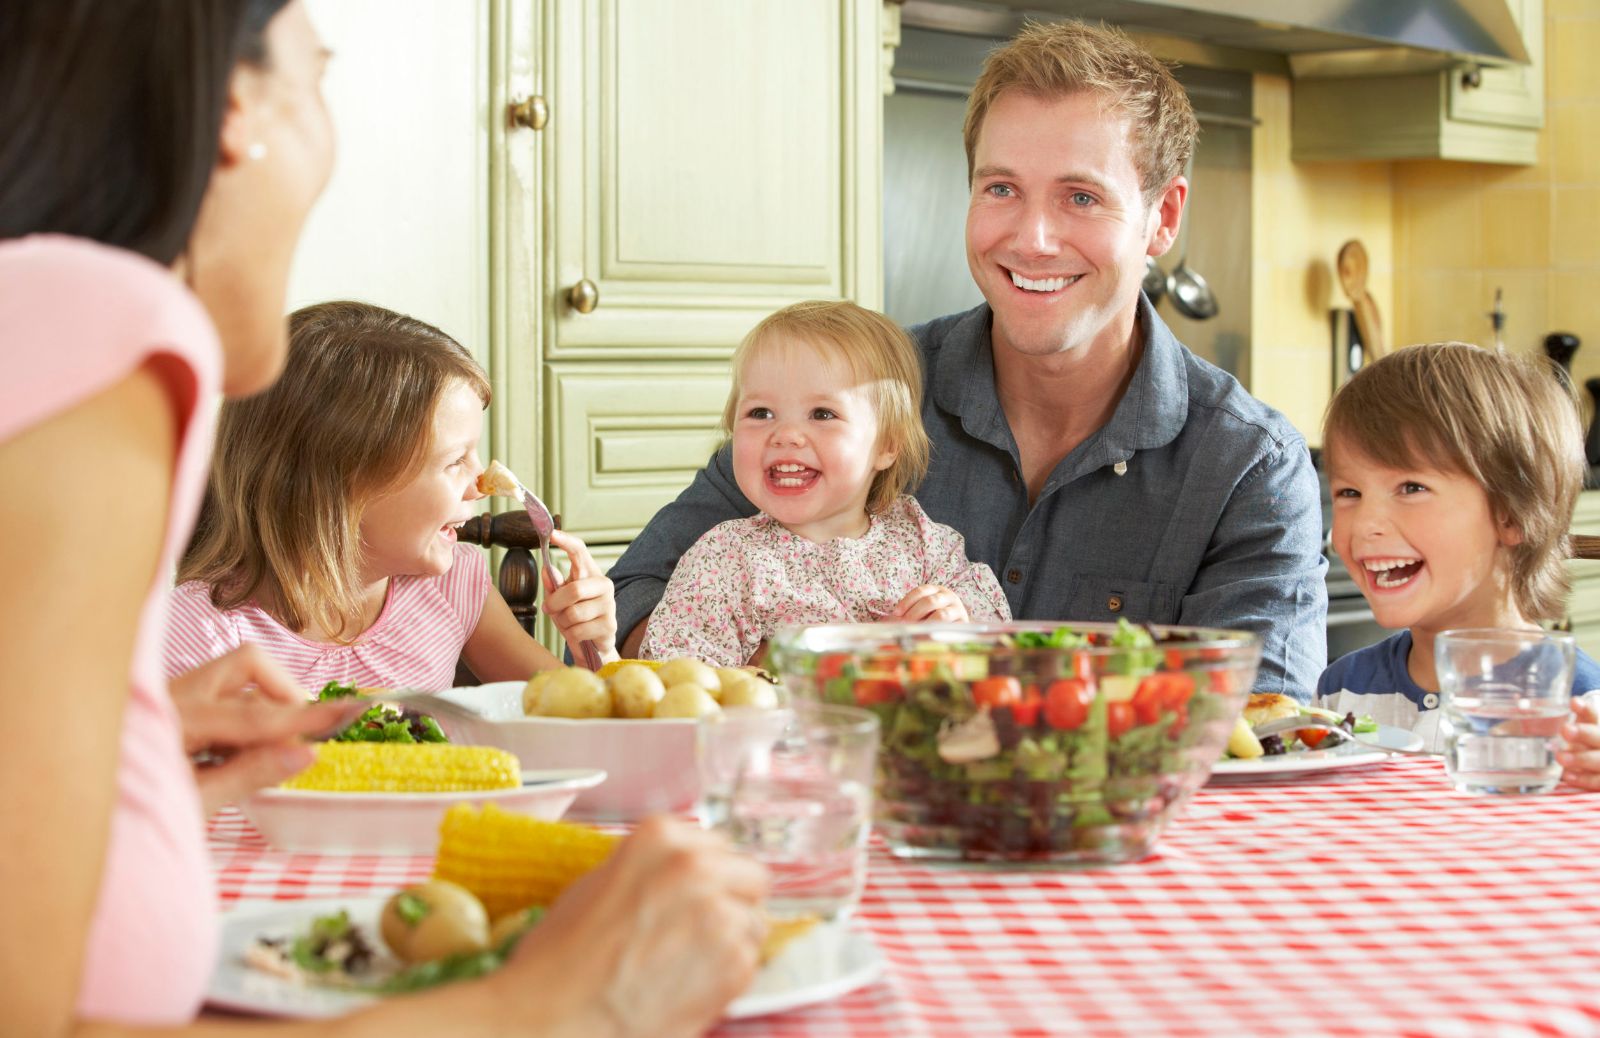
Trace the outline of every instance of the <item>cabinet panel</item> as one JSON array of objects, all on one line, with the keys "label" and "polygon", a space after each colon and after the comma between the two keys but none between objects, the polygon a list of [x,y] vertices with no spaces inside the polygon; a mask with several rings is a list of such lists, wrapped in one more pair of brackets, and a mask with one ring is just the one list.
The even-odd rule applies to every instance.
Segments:
[{"label": "cabinet panel", "polygon": [[[545,357],[571,359],[636,356],[724,357],[757,319],[781,305],[801,298],[850,296],[870,306],[878,303],[876,263],[863,278],[857,262],[861,209],[876,220],[877,118],[861,116],[866,98],[878,103],[874,58],[876,11],[857,0],[674,0],[569,0],[558,4],[548,50],[553,75],[549,151],[553,176],[553,335]],[[598,306],[586,314],[569,305],[567,291],[585,279],[598,289]]]},{"label": "cabinet panel", "polygon": [[691,481],[720,443],[719,424],[731,381],[725,364],[549,365],[546,378],[549,389],[548,469],[552,488],[550,505],[562,513],[564,525],[590,541],[627,540]]},{"label": "cabinet panel", "polygon": [[1542,3],[1537,0],[1506,0],[1520,28],[1532,65],[1482,69],[1478,85],[1471,87],[1460,73],[1449,77],[1448,118],[1470,123],[1537,128],[1543,126],[1544,90],[1544,25]]}]

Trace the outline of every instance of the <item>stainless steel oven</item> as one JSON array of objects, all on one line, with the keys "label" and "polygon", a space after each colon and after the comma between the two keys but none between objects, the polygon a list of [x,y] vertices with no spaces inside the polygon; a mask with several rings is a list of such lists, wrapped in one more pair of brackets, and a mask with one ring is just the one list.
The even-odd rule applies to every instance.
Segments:
[{"label": "stainless steel oven", "polygon": [[1323,465],[1320,450],[1312,449],[1312,455],[1320,478],[1323,527],[1323,550],[1329,562],[1326,578],[1328,601],[1327,634],[1327,654],[1329,663],[1347,653],[1379,642],[1393,633],[1379,625],[1350,574],[1331,546],[1331,497],[1327,475]]}]

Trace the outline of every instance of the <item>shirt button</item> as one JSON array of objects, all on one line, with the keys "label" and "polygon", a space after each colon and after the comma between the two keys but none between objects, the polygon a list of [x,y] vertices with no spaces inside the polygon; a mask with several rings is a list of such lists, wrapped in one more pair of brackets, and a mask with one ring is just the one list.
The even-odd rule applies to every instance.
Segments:
[{"label": "shirt button", "polygon": [[1116,595],[1111,595],[1107,601],[1107,607],[1111,612],[1116,613],[1121,611],[1123,604],[1122,596]]},{"label": "shirt button", "polygon": [[1425,709],[1433,709],[1437,707],[1439,703],[1439,696],[1435,693],[1428,693],[1424,696],[1423,703]]},{"label": "shirt button", "polygon": [[1006,578],[1009,583],[1016,584],[1021,580],[1022,574],[1021,569],[1013,568],[1007,571]]}]

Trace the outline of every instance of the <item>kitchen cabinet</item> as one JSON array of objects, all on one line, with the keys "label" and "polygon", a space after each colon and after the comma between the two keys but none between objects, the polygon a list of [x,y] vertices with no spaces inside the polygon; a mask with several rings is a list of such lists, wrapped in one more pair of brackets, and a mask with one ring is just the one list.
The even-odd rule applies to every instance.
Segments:
[{"label": "kitchen cabinet", "polygon": [[[1567,622],[1580,648],[1594,657],[1600,658],[1600,562],[1584,560],[1572,560],[1567,563],[1572,589],[1568,603]],[[1600,536],[1600,491],[1586,491],[1580,495],[1571,526],[1571,533],[1583,535]]]},{"label": "kitchen cabinet", "polygon": [[1537,133],[1543,122],[1544,0],[1506,0],[1522,31],[1531,66],[1465,68],[1400,75],[1369,75],[1347,78],[1313,78],[1297,75],[1293,88],[1292,155],[1296,161],[1332,160],[1337,161],[1427,158],[1528,165],[1536,163]]}]

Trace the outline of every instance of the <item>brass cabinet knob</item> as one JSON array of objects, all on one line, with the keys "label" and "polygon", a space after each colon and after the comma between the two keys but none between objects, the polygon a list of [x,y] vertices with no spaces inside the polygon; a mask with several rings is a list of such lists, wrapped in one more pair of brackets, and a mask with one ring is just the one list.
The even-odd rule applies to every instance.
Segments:
[{"label": "brass cabinet knob", "polygon": [[548,120],[548,105],[542,96],[534,95],[512,103],[509,107],[510,120],[513,126],[526,128],[538,131],[544,128]]},{"label": "brass cabinet knob", "polygon": [[599,291],[594,282],[586,278],[573,285],[567,292],[567,300],[572,309],[583,314],[591,313],[597,306],[599,302]]}]

